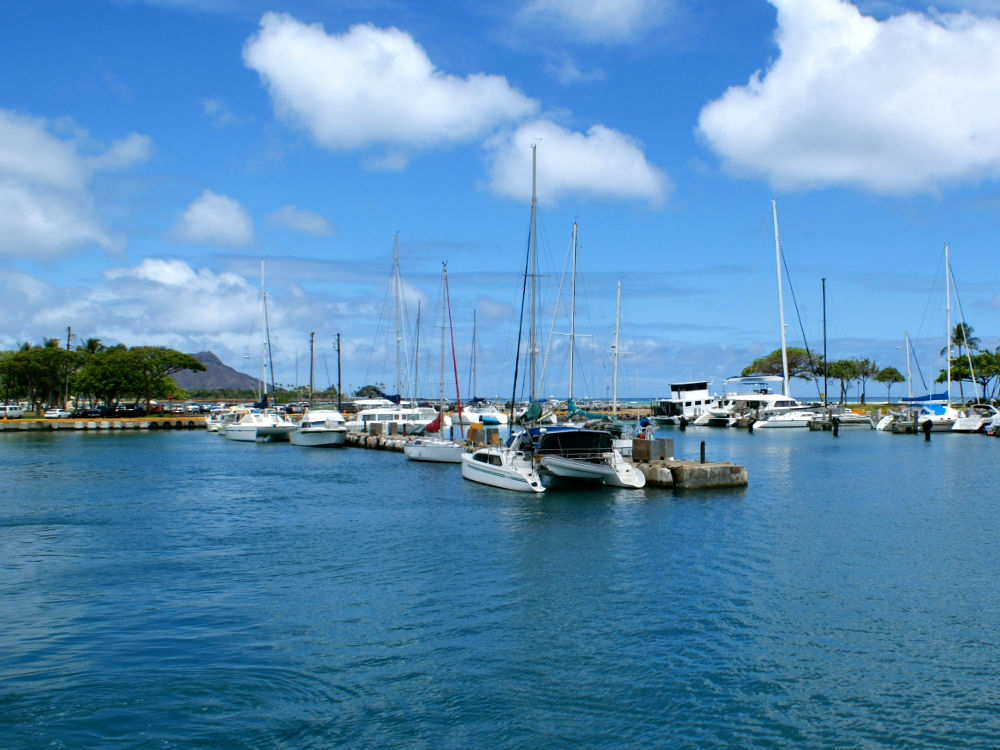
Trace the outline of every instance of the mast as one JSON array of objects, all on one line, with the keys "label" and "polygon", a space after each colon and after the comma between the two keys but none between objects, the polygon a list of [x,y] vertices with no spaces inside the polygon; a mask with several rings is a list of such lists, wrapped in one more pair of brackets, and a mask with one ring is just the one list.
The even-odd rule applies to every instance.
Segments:
[{"label": "mast", "polygon": [[267,296],[263,286],[263,261],[261,262],[262,274],[262,290],[264,319],[265,341],[265,349],[267,357],[267,361],[271,376],[271,382],[272,398],[276,400],[276,387],[274,377],[273,356],[269,333],[269,324],[267,302]]},{"label": "mast", "polygon": [[617,404],[617,389],[618,367],[619,345],[620,317],[621,295],[621,281],[618,281],[617,286],[616,313],[616,319],[614,333],[614,343],[613,347],[614,351],[613,384],[612,395],[612,419],[616,420]]},{"label": "mast", "polygon": [[822,278],[822,302],[823,324],[823,367],[824,385],[823,389],[824,409],[827,405],[827,389],[828,385],[827,374],[827,350],[826,311],[825,278]]},{"label": "mast", "polygon": [[572,258],[571,291],[570,326],[569,341],[569,364],[568,387],[568,398],[573,399],[573,373],[575,341],[575,302],[576,280],[577,242],[577,224],[575,221],[572,226]]},{"label": "mast", "polygon": [[950,313],[951,309],[950,304],[950,280],[949,249],[948,242],[944,244],[945,261],[946,310],[946,332],[947,386],[947,399],[946,406],[951,406],[951,336]]},{"label": "mast", "polygon": [[[443,298],[446,302],[448,326],[450,334],[453,371],[456,395],[456,414],[458,418],[461,439],[464,440],[464,428],[461,417],[462,409],[460,400],[456,357],[455,357],[454,334],[450,306],[450,292],[449,292],[445,265],[445,269],[443,273]],[[443,349],[442,351],[442,373],[443,371]],[[443,373],[442,375],[442,392],[443,390]],[[443,426],[441,434],[443,435]]]},{"label": "mast", "polygon": [[396,367],[396,393],[402,395],[401,382],[402,378],[401,369],[401,359],[400,352],[402,339],[401,330],[401,287],[399,275],[398,254],[398,232],[394,234],[393,258],[394,276],[395,300],[395,328],[396,338],[395,345]]},{"label": "mast", "polygon": [[312,406],[314,389],[314,342],[315,332],[310,332],[310,366],[309,389],[309,402]]},{"label": "mast", "polygon": [[475,399],[477,391],[476,374],[476,349],[477,343],[476,339],[477,335],[477,330],[476,309],[473,310],[473,325],[472,348],[471,371],[471,383],[472,389],[470,398]]},{"label": "mast", "polygon": [[264,262],[261,258],[260,265],[260,277],[261,299],[262,303],[261,310],[262,340],[261,344],[262,348],[261,365],[261,387],[258,391],[258,400],[262,401],[263,397],[267,394],[266,369],[267,347],[267,342],[266,301],[264,285]]},{"label": "mast", "polygon": [[[447,269],[447,262],[442,263],[442,285],[441,308],[441,339],[439,393],[439,414],[443,414],[444,410],[444,370],[446,313],[446,291]],[[443,429],[441,434],[443,435]]]},{"label": "mast", "polygon": [[416,327],[416,340],[414,356],[414,388],[412,394],[414,401],[418,397],[419,369],[419,357],[420,335],[421,309],[421,301],[418,300],[418,305]]},{"label": "mast", "polygon": [[907,393],[909,398],[913,398],[912,381],[912,376],[910,360],[910,349],[911,347],[908,332],[904,331],[904,345],[906,356],[906,371]]},{"label": "mast", "polygon": [[783,378],[783,395],[789,396],[789,383],[785,325],[784,320],[781,269],[781,257],[776,206],[776,202],[772,198],[772,212],[773,216],[777,282],[780,335],[782,356]]},{"label": "mast", "polygon": [[337,333],[336,345],[337,351],[337,383],[338,405],[338,411],[340,411],[342,407],[341,384],[341,350],[340,333]]},{"label": "mast", "polygon": [[529,408],[536,402],[536,336],[535,331],[536,297],[537,250],[536,239],[536,166],[537,160],[536,155],[537,145],[532,143],[532,195],[529,231],[530,237],[531,276],[530,317],[529,340]]}]

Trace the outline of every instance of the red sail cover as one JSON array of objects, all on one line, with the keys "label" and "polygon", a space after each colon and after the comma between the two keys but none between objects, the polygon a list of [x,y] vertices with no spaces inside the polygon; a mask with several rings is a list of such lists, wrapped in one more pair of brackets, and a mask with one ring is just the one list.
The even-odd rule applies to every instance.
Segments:
[{"label": "red sail cover", "polygon": [[439,431],[441,422],[441,417],[440,412],[434,419],[434,420],[427,424],[423,431],[427,432],[435,432]]}]

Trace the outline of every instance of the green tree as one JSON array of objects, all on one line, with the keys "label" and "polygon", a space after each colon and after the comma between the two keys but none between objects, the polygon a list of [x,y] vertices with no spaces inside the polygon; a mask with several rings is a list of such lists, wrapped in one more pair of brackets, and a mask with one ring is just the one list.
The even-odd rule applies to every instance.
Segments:
[{"label": "green tree", "polygon": [[[968,361],[971,356],[972,352],[978,351],[980,344],[979,338],[973,335],[974,328],[963,321],[956,324],[951,332],[949,345],[941,349],[940,354],[944,356],[947,352],[950,358],[951,350],[956,350],[957,354],[951,361],[951,368],[953,372],[953,380],[957,379],[960,390],[960,398],[964,402],[963,380],[973,379],[968,367]],[[947,378],[947,373],[943,378],[939,377],[936,382],[944,382]],[[971,355],[963,359],[963,348]],[[964,366],[958,363],[965,361]]]},{"label": "green tree", "polygon": [[866,358],[852,360],[855,365],[856,378],[859,382],[861,390],[860,403],[864,404],[866,400],[866,394],[865,389],[867,380],[876,376],[879,371],[878,365]]},{"label": "green tree", "polygon": [[828,376],[839,381],[840,385],[840,396],[839,403],[846,403],[847,390],[851,382],[859,377],[858,370],[858,361],[843,359],[828,364],[827,368]]},{"label": "green tree", "polygon": [[[788,378],[797,377],[807,380],[813,379],[817,372],[822,372],[822,358],[810,355],[804,348],[796,347],[786,347],[788,363]],[[783,375],[783,365],[781,349],[779,348],[765,356],[754,360],[740,372],[742,376],[755,375]]]},{"label": "green tree", "polygon": [[192,356],[175,350],[162,347],[140,346],[129,350],[134,357],[142,385],[142,394],[148,407],[152,398],[171,396],[178,388],[169,376],[182,370],[203,371],[207,368]]},{"label": "green tree", "polygon": [[887,386],[887,400],[891,402],[891,388],[893,384],[904,382],[905,378],[896,368],[890,366],[881,369],[874,375],[874,380]]}]

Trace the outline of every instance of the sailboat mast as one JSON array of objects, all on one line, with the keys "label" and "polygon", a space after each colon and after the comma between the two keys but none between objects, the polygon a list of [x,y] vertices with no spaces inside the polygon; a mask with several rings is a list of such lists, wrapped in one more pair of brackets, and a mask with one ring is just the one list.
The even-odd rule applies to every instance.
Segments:
[{"label": "sailboat mast", "polygon": [[338,406],[338,411],[342,410],[341,370],[341,350],[340,333],[337,333],[337,342],[336,346],[337,350],[337,384]]},{"label": "sailboat mast", "polygon": [[442,284],[441,307],[441,338],[440,367],[439,414],[443,414],[444,410],[444,368],[445,346],[446,337],[445,333],[446,319],[446,296],[447,262],[442,263]]},{"label": "sailboat mast", "polygon": [[262,338],[261,345],[262,349],[261,362],[261,387],[258,391],[258,400],[260,401],[267,393],[266,370],[267,338],[266,329],[266,319],[265,308],[266,310],[264,283],[264,263],[262,258],[260,264],[261,313],[261,326]]},{"label": "sailboat mast", "polygon": [[776,201],[772,199],[772,207],[776,261],[777,286],[779,314],[779,320],[783,374],[783,395],[789,396],[789,383],[785,325],[783,310],[783,296],[781,270],[781,258],[776,205]]},{"label": "sailboat mast", "polygon": [[529,231],[530,235],[531,271],[530,317],[529,340],[529,408],[536,400],[536,346],[535,326],[536,304],[536,280],[537,266],[536,243],[536,152],[537,148],[536,144],[532,144],[532,195]]},{"label": "sailboat mast", "polygon": [[827,371],[827,350],[826,311],[825,278],[821,278],[822,288],[822,302],[823,324],[823,374],[824,378],[823,397],[824,408],[827,406],[827,390],[828,386]]},{"label": "sailboat mast", "polygon": [[395,302],[395,328],[396,338],[395,345],[396,367],[396,394],[402,394],[401,383],[402,378],[401,367],[401,354],[400,354],[402,338],[401,329],[401,287],[399,274],[398,255],[398,231],[394,236],[393,256],[394,278]]},{"label": "sailboat mast", "polygon": [[577,242],[577,224],[575,221],[572,226],[572,261],[571,284],[570,335],[569,336],[569,363],[568,386],[568,398],[573,399],[573,375],[575,340],[575,302],[576,280]]},{"label": "sailboat mast", "polygon": [[418,395],[419,381],[419,358],[420,336],[421,312],[421,302],[418,300],[418,305],[416,325],[416,339],[414,355],[414,385],[412,393],[412,397],[416,399]]},{"label": "sailboat mast", "polygon": [[908,332],[904,331],[904,347],[906,355],[906,367],[907,389],[907,394],[909,398],[913,398],[912,380],[912,376],[910,360],[910,342]]},{"label": "sailboat mast", "polygon": [[951,406],[951,352],[952,344],[951,339],[950,308],[950,276],[949,253],[949,247],[946,242],[944,246],[945,260],[946,311],[946,338],[947,382],[947,406]]},{"label": "sailboat mast", "polygon": [[314,342],[315,332],[310,332],[310,366],[309,389],[309,401],[311,406],[313,401],[314,385]]},{"label": "sailboat mast", "polygon": [[613,378],[612,401],[612,419],[616,419],[617,405],[617,390],[618,368],[619,344],[620,318],[621,294],[621,280],[617,285],[616,314],[616,319],[614,333],[614,359]]},{"label": "sailboat mast", "polygon": [[471,363],[471,393],[470,398],[475,399],[477,394],[476,371],[477,324],[476,315],[476,309],[474,309],[473,314],[472,356]]}]

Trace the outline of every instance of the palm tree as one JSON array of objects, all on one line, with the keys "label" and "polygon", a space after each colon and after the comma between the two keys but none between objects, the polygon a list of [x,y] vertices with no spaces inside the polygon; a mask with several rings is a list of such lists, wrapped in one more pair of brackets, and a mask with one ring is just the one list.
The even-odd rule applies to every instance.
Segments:
[{"label": "palm tree", "polygon": [[[979,350],[980,339],[973,335],[973,327],[963,321],[956,323],[951,333],[950,342],[949,346],[942,348],[940,354],[944,355],[947,351],[950,358],[950,349],[953,347],[957,348],[957,355],[956,359],[961,360],[964,347],[971,353]],[[961,400],[964,402],[964,392],[962,386],[962,379],[959,379],[960,395]]]},{"label": "palm tree", "polygon": [[89,338],[84,341],[84,343],[76,347],[78,351],[88,354],[95,354],[104,350],[105,347],[98,338]]}]

